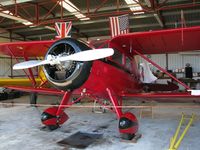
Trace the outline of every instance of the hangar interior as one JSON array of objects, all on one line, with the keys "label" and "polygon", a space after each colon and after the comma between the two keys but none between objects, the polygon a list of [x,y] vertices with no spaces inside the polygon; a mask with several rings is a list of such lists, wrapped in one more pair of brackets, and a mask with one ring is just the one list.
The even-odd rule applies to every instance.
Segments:
[{"label": "hangar interior", "polygon": [[[98,40],[102,41],[110,38],[110,34],[109,19],[112,15],[129,14],[129,25],[130,32],[151,31],[156,30],[176,28],[181,27],[183,25],[187,27],[195,26],[199,25],[199,6],[198,1],[171,0],[161,1],[142,0],[137,2],[137,1],[122,0],[104,1],[102,2],[97,0],[79,1],[74,0],[72,4],[68,6],[69,8],[61,7],[61,3],[52,1],[39,0],[35,1],[31,0],[13,1],[2,0],[1,5],[2,11],[0,15],[1,19],[0,23],[1,33],[0,41],[2,42],[42,40],[54,39],[56,34],[54,27],[54,23],[58,21],[73,21],[72,33],[72,37],[79,38],[89,42],[97,42]],[[178,73],[178,76],[184,76],[176,69],[181,69],[185,67],[186,63],[190,63],[193,68],[194,73],[200,72],[199,63],[199,51],[194,52],[175,54],[170,54],[167,58],[165,54],[159,55],[152,55],[151,59],[163,67]],[[13,69],[7,70],[11,61],[9,59],[1,63],[1,76],[25,74],[23,72],[17,71],[12,72]],[[75,10],[70,10],[70,6],[79,9]],[[73,11],[78,11],[74,15]],[[80,18],[75,16],[80,15]],[[16,61],[13,58],[13,63]],[[198,77],[198,74],[194,75]]]},{"label": "hangar interior", "polygon": [[[135,142],[128,142],[120,139],[117,126],[118,122],[115,115],[106,110],[104,113],[104,107],[92,102],[86,98],[86,102],[75,103],[75,106],[66,110],[72,117],[60,128],[52,132],[44,130],[40,121],[40,115],[43,109],[56,105],[62,100],[61,96],[50,96],[38,95],[38,107],[29,107],[29,95],[23,94],[19,99],[14,96],[8,96],[8,101],[3,98],[0,102],[0,140],[3,144],[0,145],[0,149],[20,149],[23,144],[25,149],[62,149],[64,148],[56,143],[78,131],[85,132],[103,134],[103,138],[97,143],[89,145],[86,149],[101,149],[105,148],[110,149],[140,149],[151,150],[170,149],[170,140],[175,132],[183,112],[190,120],[192,114],[195,114],[195,120],[187,134],[179,137],[185,137],[178,147],[182,150],[187,149],[198,149],[199,134],[199,97],[189,99],[185,98],[176,98],[170,99],[166,96],[161,98],[129,98],[124,100],[125,110],[130,111],[136,115],[139,121],[139,133],[143,136]],[[71,37],[75,39],[79,39],[91,44],[99,46],[106,41],[111,39],[111,35],[109,17],[124,15],[129,14],[129,33],[145,32],[151,32],[159,30],[173,29],[194,27],[200,25],[200,0],[80,0],[0,0],[0,43],[34,41],[54,40],[56,35],[55,22],[67,22],[72,21]],[[193,89],[200,89],[200,48],[194,51],[160,54],[148,54],[144,55],[180,79]],[[13,79],[26,77],[26,73],[22,70],[13,70],[13,65],[24,60],[23,58],[16,59],[13,57],[2,55],[0,57],[0,85],[4,87],[8,84],[14,82]],[[170,78],[153,66],[150,67],[153,73],[159,78],[157,83],[166,83]],[[189,63],[192,68],[192,79],[185,79],[185,66]],[[38,76],[40,69],[38,68],[33,70],[33,76]],[[135,56],[138,62],[143,62],[143,58]],[[183,87],[179,85],[179,91],[184,91]],[[64,146],[67,150],[70,144]],[[32,139],[28,143],[26,139]],[[76,150],[81,147],[75,147]],[[2,97],[6,96],[1,93]],[[180,129],[184,130],[184,126]],[[3,93],[5,88],[2,88]],[[134,106],[129,108],[128,106]]]}]

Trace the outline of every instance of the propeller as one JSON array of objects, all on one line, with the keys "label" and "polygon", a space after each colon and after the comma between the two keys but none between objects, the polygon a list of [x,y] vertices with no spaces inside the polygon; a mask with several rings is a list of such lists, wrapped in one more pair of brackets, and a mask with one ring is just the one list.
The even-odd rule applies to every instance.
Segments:
[{"label": "propeller", "polygon": [[61,62],[66,61],[90,61],[100,59],[111,56],[114,54],[114,50],[111,48],[100,48],[102,49],[89,50],[83,51],[67,56],[60,56],[48,55],[46,60],[32,60],[19,63],[14,65],[13,68],[15,70],[21,69],[25,69],[34,67],[42,65],[50,64],[51,65],[61,64]]}]

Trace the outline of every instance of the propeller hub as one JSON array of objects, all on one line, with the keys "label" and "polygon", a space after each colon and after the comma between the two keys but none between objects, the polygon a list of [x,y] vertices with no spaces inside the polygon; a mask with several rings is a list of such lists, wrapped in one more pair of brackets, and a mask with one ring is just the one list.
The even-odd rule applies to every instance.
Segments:
[{"label": "propeller hub", "polygon": [[59,61],[59,56],[49,55],[51,54],[47,55],[46,61],[47,60],[51,66],[58,64],[58,65],[61,64],[60,59]]}]

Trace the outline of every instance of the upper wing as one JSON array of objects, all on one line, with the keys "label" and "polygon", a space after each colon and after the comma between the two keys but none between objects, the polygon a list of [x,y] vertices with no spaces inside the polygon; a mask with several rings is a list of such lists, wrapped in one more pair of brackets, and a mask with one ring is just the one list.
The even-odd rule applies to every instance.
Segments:
[{"label": "upper wing", "polygon": [[18,57],[22,57],[24,56],[29,57],[33,57],[44,56],[49,47],[56,41],[54,40],[51,40],[47,41],[39,41],[21,42],[4,43],[0,43],[0,54],[12,56]]},{"label": "upper wing", "polygon": [[176,29],[164,30],[155,31],[143,32],[132,33],[118,36],[112,39],[109,46],[117,49],[121,51],[128,52],[130,51],[130,49],[136,50],[141,53],[144,54],[153,54],[168,53],[184,51],[200,50],[200,40],[199,42],[200,36],[200,26],[197,27],[181,28]]}]

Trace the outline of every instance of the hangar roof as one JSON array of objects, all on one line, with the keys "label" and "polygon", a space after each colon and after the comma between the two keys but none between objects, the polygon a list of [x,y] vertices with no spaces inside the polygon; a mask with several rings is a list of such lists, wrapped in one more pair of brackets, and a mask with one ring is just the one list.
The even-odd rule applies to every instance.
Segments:
[{"label": "hangar roof", "polygon": [[[85,38],[104,36],[110,36],[109,17],[125,14],[129,14],[130,31],[133,32],[154,30],[180,27],[182,22],[187,26],[195,26],[200,24],[200,0],[14,0],[16,1],[1,0],[0,5],[0,29],[1,37],[7,31],[11,32],[10,36],[14,35],[18,35],[23,38],[20,40],[40,40],[53,39],[55,35],[54,24],[57,21],[73,21],[73,26],[72,30],[73,36]],[[180,18],[182,13],[182,19]]]}]

